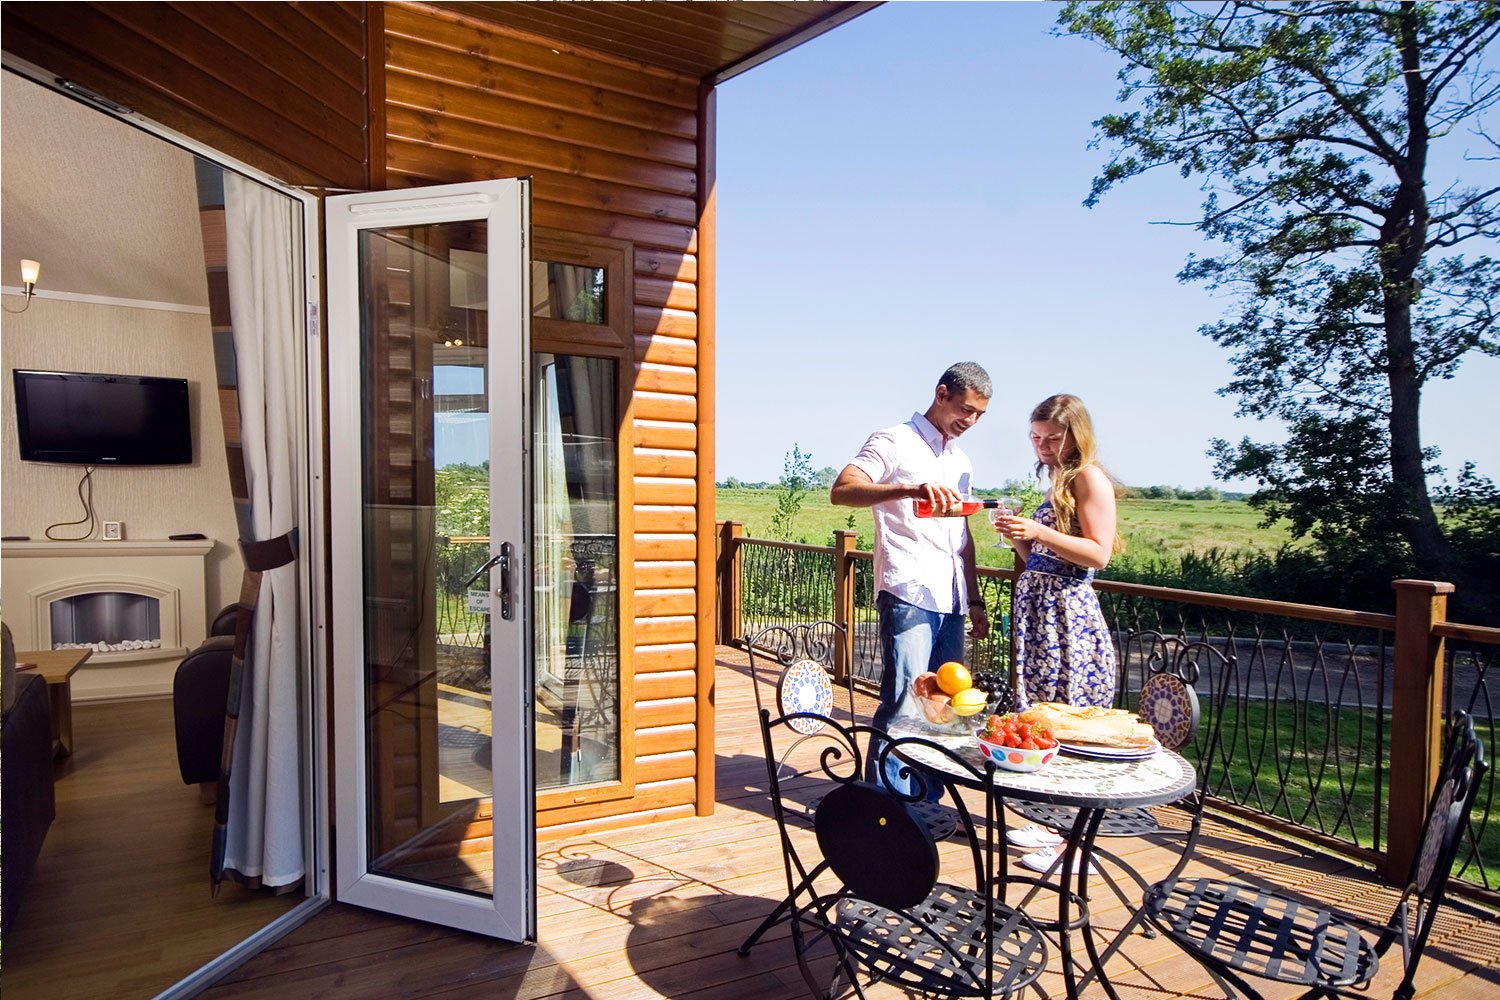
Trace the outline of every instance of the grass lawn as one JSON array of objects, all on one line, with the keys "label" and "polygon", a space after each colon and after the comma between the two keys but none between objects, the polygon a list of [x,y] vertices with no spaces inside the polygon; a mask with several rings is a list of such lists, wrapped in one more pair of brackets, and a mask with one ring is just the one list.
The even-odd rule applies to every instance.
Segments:
[{"label": "grass lawn", "polygon": [[[1137,562],[1218,548],[1226,552],[1273,551],[1291,540],[1285,524],[1261,529],[1260,514],[1243,501],[1182,500],[1125,498],[1119,503],[1119,529],[1126,542],[1125,559]],[[873,536],[873,522],[870,510],[834,507],[823,490],[818,490],[805,497],[794,528],[797,540],[819,545],[831,545],[834,530],[856,530],[862,549],[869,550]],[[777,504],[776,490],[732,489],[718,488],[716,519],[743,522],[747,536],[769,538],[769,526]],[[977,541],[980,566],[1009,566],[1011,561],[1010,551],[993,547],[994,532],[982,514],[971,517],[971,528]]]}]

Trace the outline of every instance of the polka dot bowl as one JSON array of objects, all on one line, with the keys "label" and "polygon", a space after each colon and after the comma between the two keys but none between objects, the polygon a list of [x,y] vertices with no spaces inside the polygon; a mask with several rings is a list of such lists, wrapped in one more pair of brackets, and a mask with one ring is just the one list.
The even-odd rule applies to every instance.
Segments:
[{"label": "polka dot bowl", "polygon": [[1060,749],[1056,746],[1043,749],[1026,749],[1002,746],[1001,744],[985,739],[982,730],[975,730],[975,738],[983,754],[1000,769],[1016,772],[1030,772],[1038,770],[1054,759]]}]

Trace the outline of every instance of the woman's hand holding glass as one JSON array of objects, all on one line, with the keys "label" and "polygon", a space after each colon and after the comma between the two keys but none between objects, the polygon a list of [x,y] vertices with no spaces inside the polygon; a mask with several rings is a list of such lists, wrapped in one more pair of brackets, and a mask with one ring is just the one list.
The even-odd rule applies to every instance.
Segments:
[{"label": "woman's hand holding glass", "polygon": [[1003,532],[1004,526],[1008,519],[1018,515],[1022,509],[1022,505],[1019,499],[1011,496],[1002,496],[997,499],[998,506],[991,509],[989,514],[991,522],[997,529],[998,537],[993,547],[1009,548],[1013,547]]}]

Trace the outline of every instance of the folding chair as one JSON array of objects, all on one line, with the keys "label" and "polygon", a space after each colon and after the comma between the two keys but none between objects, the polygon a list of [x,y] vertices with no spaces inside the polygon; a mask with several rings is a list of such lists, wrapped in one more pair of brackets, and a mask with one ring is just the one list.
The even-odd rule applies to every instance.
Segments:
[{"label": "folding chair", "polygon": [[1420,845],[1403,892],[1387,922],[1380,927],[1268,887],[1214,878],[1181,879],[1180,872],[1148,889],[1141,912],[1201,964],[1222,984],[1226,981],[1247,997],[1261,998],[1246,976],[1309,987],[1302,998],[1364,996],[1382,958],[1398,940],[1403,952],[1403,977],[1393,994],[1394,1000],[1409,1000],[1415,992],[1414,979],[1445,892],[1451,869],[1487,766],[1483,746],[1467,713],[1457,712],[1451,720],[1445,755],[1424,823]]}]

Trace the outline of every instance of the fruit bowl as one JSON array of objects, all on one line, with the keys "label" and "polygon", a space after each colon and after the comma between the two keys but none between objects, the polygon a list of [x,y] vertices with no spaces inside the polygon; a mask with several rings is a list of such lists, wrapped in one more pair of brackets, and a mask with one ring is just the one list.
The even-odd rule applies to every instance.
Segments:
[{"label": "fruit bowl", "polygon": [[945,733],[962,735],[972,731],[974,718],[985,718],[994,710],[995,702],[987,697],[984,706],[961,712],[956,710],[947,696],[927,697],[912,691],[911,696],[920,719],[931,728]]},{"label": "fruit bowl", "polygon": [[1028,749],[1004,746],[997,742],[986,739],[983,734],[984,729],[974,730],[975,738],[985,756],[1001,769],[1016,772],[1030,772],[1038,770],[1052,760],[1060,750],[1058,746],[1036,749]]}]

